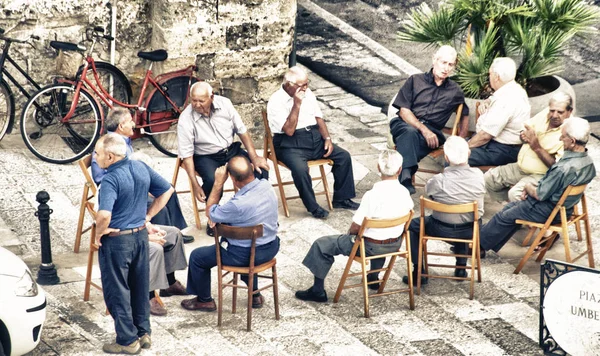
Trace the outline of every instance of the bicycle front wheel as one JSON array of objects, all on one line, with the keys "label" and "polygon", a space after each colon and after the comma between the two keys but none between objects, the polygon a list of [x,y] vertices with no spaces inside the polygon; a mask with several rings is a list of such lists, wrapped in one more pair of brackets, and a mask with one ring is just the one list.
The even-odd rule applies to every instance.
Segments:
[{"label": "bicycle front wheel", "polygon": [[[101,118],[99,109],[93,97],[88,93],[81,90],[76,101],[74,88],[65,84],[54,84],[43,88],[34,95],[27,103],[21,117],[21,135],[29,150],[37,157],[47,162],[61,164],[73,162],[90,152],[99,136],[101,125]],[[63,119],[74,107],[72,116],[67,120]]]},{"label": "bicycle front wheel", "polygon": [[0,83],[0,140],[2,139],[8,130],[12,127],[14,119],[14,99],[11,91],[6,82],[3,79]]}]

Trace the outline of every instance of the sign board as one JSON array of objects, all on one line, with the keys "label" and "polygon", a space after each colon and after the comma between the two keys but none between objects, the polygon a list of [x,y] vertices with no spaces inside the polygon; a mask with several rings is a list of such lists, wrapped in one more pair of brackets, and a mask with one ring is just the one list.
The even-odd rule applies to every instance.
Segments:
[{"label": "sign board", "polygon": [[546,355],[568,355],[577,356],[600,355],[600,271],[549,259],[541,267],[540,325],[539,344]]}]

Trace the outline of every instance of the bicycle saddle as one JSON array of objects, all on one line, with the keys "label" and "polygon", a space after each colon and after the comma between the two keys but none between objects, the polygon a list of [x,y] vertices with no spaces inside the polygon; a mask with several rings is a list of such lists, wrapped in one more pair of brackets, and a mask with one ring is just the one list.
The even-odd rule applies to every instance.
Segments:
[{"label": "bicycle saddle", "polygon": [[83,46],[78,44],[66,42],[58,41],[50,41],[50,46],[53,48],[57,50],[72,51],[85,51],[86,47]]},{"label": "bicycle saddle", "polygon": [[166,50],[162,49],[161,49],[149,52],[138,51],[137,55],[138,57],[155,62],[159,62],[164,61],[168,58],[168,54]]}]

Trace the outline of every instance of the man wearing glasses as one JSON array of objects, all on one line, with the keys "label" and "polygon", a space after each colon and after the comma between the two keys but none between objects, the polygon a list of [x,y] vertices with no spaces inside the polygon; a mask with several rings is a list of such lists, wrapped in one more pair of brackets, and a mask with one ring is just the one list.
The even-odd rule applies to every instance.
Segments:
[{"label": "man wearing glasses", "polygon": [[274,135],[273,140],[276,156],[291,170],[294,183],[307,210],[316,218],[325,219],[329,213],[318,204],[315,198],[307,161],[325,158],[331,159],[334,163],[332,169],[335,182],[334,186],[333,207],[354,210],[358,209],[359,204],[350,199],[356,197],[350,153],[333,144],[315,96],[308,87],[309,83],[307,73],[298,66],[287,69],[282,86],[270,97],[267,107],[269,125]]}]

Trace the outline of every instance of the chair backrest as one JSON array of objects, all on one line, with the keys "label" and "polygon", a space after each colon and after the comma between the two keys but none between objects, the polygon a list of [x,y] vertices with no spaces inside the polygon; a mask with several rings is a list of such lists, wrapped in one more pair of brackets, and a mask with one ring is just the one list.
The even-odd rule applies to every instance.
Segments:
[{"label": "chair backrest", "polygon": [[86,184],[92,192],[94,196],[97,194],[97,187],[91,175],[89,170],[91,166],[92,159],[92,155],[91,154],[85,156],[78,161],[79,166],[86,180]]},{"label": "chair backrest", "polygon": [[265,128],[264,143],[264,158],[272,159],[276,161],[274,150],[273,141],[273,137],[268,121],[267,113],[264,109],[262,112],[263,124]]},{"label": "chair backrest", "polygon": [[[263,225],[261,224],[252,226],[242,227],[217,224],[215,227],[215,232],[214,236],[215,242],[215,246],[219,246],[219,237],[223,236],[230,240],[251,240],[250,268],[254,268],[254,259],[255,255],[256,239],[263,236]],[[217,247],[217,262],[220,266],[221,262],[220,249]]]},{"label": "chair backrest", "polygon": [[404,224],[403,234],[407,231],[409,223],[411,220],[414,213],[412,209],[409,213],[401,217],[389,219],[373,219],[365,217],[362,222],[361,226],[357,235],[360,239],[363,235],[364,231],[368,228],[386,228],[395,227]]},{"label": "chair backrest", "polygon": [[461,204],[451,205],[433,201],[422,196],[421,195],[420,200],[421,217],[425,217],[425,209],[428,209],[444,213],[456,214],[461,213],[473,213],[474,222],[478,222],[479,218],[478,205],[476,201]]},{"label": "chair backrest", "polygon": [[570,196],[572,196],[583,195],[585,190],[587,186],[587,184],[577,186],[569,185],[565,190],[561,196],[561,197],[555,206],[559,207],[563,206],[566,199]]}]

